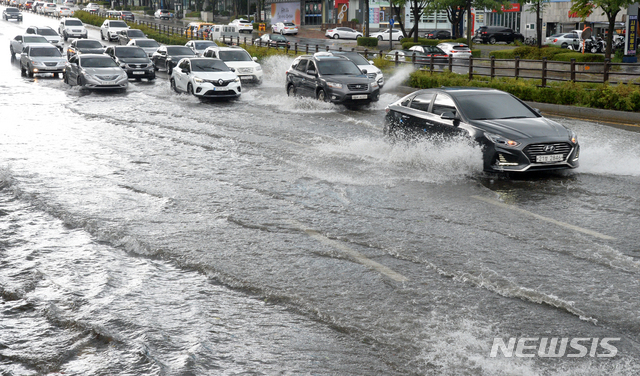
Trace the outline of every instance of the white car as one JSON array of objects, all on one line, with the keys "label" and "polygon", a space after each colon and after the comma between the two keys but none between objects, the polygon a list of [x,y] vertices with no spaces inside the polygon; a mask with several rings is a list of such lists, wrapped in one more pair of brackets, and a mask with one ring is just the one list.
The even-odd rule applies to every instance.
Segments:
[{"label": "white car", "polygon": [[237,26],[240,33],[245,32],[252,33],[253,31],[253,25],[250,21],[243,19],[236,19],[229,23],[229,25],[235,25]]},{"label": "white car", "polygon": [[214,41],[208,40],[190,40],[192,41],[188,41],[185,45],[186,46],[193,50],[196,54],[196,55],[201,56],[208,47],[217,46],[217,45]]},{"label": "white car", "polygon": [[101,39],[104,40],[106,39],[110,41],[119,39],[118,35],[120,31],[130,28],[124,21],[118,20],[114,20],[106,19],[103,23],[100,29]]},{"label": "white car", "polygon": [[56,10],[55,16],[59,18],[64,17],[72,17],[74,14],[74,12],[70,7],[66,6],[59,6]]},{"label": "white car", "polygon": [[139,38],[137,39],[132,39],[128,42],[127,46],[137,46],[143,49],[148,56],[152,57],[153,55],[160,46],[160,45],[156,40],[147,38]]},{"label": "white car", "polygon": [[58,28],[58,32],[63,38],[65,42],[70,38],[82,38],[86,39],[88,36],[88,32],[81,20],[77,18],[66,18],[61,21]]},{"label": "white car", "polygon": [[99,4],[93,3],[88,3],[86,7],[83,10],[90,13],[94,13],[95,14],[99,12],[100,8]]},{"label": "white car", "polygon": [[257,61],[257,57],[252,57],[247,51],[240,47],[223,47],[213,46],[208,48],[203,52],[203,57],[221,59],[229,68],[234,68],[236,73],[243,83],[254,83],[258,84],[262,83],[263,73],[261,65]]},{"label": "white car", "polygon": [[325,36],[329,38],[336,39],[355,39],[359,38],[363,36],[363,34],[354,29],[346,27],[338,27],[329,29],[325,32]]},{"label": "white car", "polygon": [[54,3],[45,3],[42,7],[42,14],[44,15],[48,15],[52,16],[56,14],[57,5]]},{"label": "white car", "polygon": [[161,19],[165,19],[167,20],[172,18],[174,16],[173,15],[169,10],[165,9],[158,9],[154,14],[154,18]]},{"label": "white car", "polygon": [[31,26],[26,29],[26,34],[33,35],[40,35],[46,38],[49,42],[55,46],[56,46],[61,52],[63,48],[63,44],[61,36],[51,27],[43,27]]},{"label": "white car", "polygon": [[333,51],[331,52],[319,52],[314,54],[314,56],[343,56],[355,63],[361,71],[366,72],[367,76],[376,82],[381,90],[385,82],[383,73],[379,68],[374,65],[373,61],[365,59],[362,55],[354,51],[353,52],[345,51]]},{"label": "white car", "polygon": [[175,68],[173,68],[170,80],[170,84],[173,90],[177,92],[184,92],[202,98],[238,98],[241,94],[241,83],[239,77],[222,60],[210,58],[184,58],[179,61]]},{"label": "white car", "polygon": [[[390,36],[389,29],[386,29],[386,30],[370,34],[370,37],[372,37],[376,38],[381,41],[384,40],[388,41]],[[404,35],[400,29],[392,29],[391,35],[391,39],[397,41],[399,41],[405,37]]]},{"label": "white car", "polygon": [[13,57],[17,53],[22,53],[23,49],[28,46],[37,45],[41,45],[43,44],[49,46],[51,45],[49,41],[44,37],[40,35],[27,34],[25,35],[19,35],[10,41],[10,51]]},{"label": "white car", "polygon": [[444,42],[446,43],[441,43],[436,46],[441,49],[450,56],[454,59],[469,59],[472,55],[471,51],[467,45],[463,43],[451,42]]},{"label": "white car", "polygon": [[298,33],[298,28],[294,23],[285,21],[286,22],[279,22],[275,24],[272,25],[272,32],[274,33],[278,33],[282,35],[288,34],[292,34],[297,35]]}]

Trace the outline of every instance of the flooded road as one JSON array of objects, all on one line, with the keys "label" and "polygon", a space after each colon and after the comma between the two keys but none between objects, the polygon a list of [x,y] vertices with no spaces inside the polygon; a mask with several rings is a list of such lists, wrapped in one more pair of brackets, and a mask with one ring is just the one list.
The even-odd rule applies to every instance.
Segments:
[{"label": "flooded road", "polygon": [[[482,173],[481,151],[475,146],[424,141],[412,145],[388,143],[381,137],[385,106],[401,97],[394,89],[408,72],[389,78],[379,103],[359,111],[306,99],[287,97],[282,83],[291,58],[273,57],[263,63],[265,84],[246,88],[238,102],[205,102],[172,92],[164,72],[153,82],[131,82],[127,93],[94,93],[67,86],[59,78],[21,78],[18,63],[10,61],[7,46],[0,54],[0,108],[4,118],[0,139],[0,368],[6,374],[143,375],[359,375],[504,374],[627,375],[639,373],[640,286],[640,135],[593,122],[558,119],[579,134],[582,166],[575,171],[510,177]],[[540,339],[570,342],[561,357],[537,356]],[[508,357],[501,349],[491,357],[496,338],[507,344],[513,338],[534,348]],[[50,19],[25,17],[24,25],[0,24],[4,44],[32,22],[56,23]]]}]

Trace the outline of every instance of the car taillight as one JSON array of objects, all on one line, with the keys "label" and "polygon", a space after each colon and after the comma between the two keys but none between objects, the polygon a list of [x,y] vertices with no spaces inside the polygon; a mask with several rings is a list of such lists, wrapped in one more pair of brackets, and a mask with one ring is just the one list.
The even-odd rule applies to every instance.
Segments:
[{"label": "car taillight", "polygon": [[557,37],[556,39],[554,39],[553,43],[554,41],[554,43],[558,41]]}]

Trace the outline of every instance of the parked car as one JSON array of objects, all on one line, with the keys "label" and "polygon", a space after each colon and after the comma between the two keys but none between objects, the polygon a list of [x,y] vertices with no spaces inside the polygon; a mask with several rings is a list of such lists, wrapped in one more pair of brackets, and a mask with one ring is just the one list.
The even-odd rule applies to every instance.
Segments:
[{"label": "parked car", "polygon": [[56,47],[48,45],[34,45],[30,46],[27,46],[21,54],[20,61],[21,75],[32,77],[36,74],[58,74],[62,75],[64,71],[66,60]]},{"label": "parked car", "polygon": [[502,26],[480,26],[476,31],[474,39],[475,40],[481,43],[485,43],[494,44],[498,42],[506,42],[507,44],[515,42],[515,41],[524,42],[524,37],[522,34],[514,32],[511,28],[509,28]]},{"label": "parked car", "polygon": [[160,46],[160,45],[157,41],[153,39],[142,38],[140,39],[133,39],[128,42],[127,46],[136,46],[142,48],[145,52],[151,58],[156,51]]},{"label": "parked car", "polygon": [[64,6],[73,7],[75,4],[75,0],[64,0],[62,3]]},{"label": "parked car", "polygon": [[61,21],[58,28],[58,32],[63,38],[65,42],[70,38],[88,38],[88,32],[81,20],[74,18],[67,18]]},{"label": "parked car", "polygon": [[170,76],[173,69],[180,60],[184,58],[192,58],[196,57],[196,53],[188,47],[179,45],[171,45],[167,46],[160,46],[152,56],[153,63],[156,70],[164,68]]},{"label": "parked car", "polygon": [[290,48],[290,42],[283,35],[275,34],[263,34],[260,38],[255,39],[254,43],[263,46],[268,46],[282,48]]},{"label": "parked car", "polygon": [[361,71],[366,71],[368,77],[378,83],[379,88],[382,89],[385,83],[384,76],[381,70],[374,65],[373,61],[368,60],[358,53],[349,51],[332,51],[330,52],[319,52],[313,55],[316,56],[343,56],[347,58],[356,64]]},{"label": "parked car", "polygon": [[196,55],[201,56],[208,47],[214,47],[218,45],[213,41],[209,40],[192,40],[188,42],[184,45],[192,49],[196,54]]},{"label": "parked car", "polygon": [[94,54],[102,54],[106,48],[100,41],[91,39],[77,39],[72,41],[67,48],[66,56],[68,60],[73,56],[79,54],[87,54],[85,53]]},{"label": "parked car", "polygon": [[[370,37],[372,37],[376,38],[381,41],[384,40],[388,41],[390,36],[389,29],[386,29],[386,30],[378,32],[372,33],[370,33]],[[392,29],[391,38],[393,40],[399,41],[403,38],[405,37],[401,30],[399,29]]]},{"label": "parked car", "polygon": [[134,46],[108,46],[104,53],[109,56],[111,56],[114,60],[127,74],[128,78],[134,78],[138,80],[145,78],[149,80],[155,79],[156,77],[154,65],[148,55],[142,48]]},{"label": "parked car", "polygon": [[448,55],[455,59],[468,59],[472,55],[471,51],[467,45],[463,43],[451,42],[445,42],[437,45],[437,47],[444,51]]},{"label": "parked car", "polygon": [[130,28],[124,21],[118,20],[113,20],[107,19],[102,23],[100,30],[101,39],[110,41],[114,40],[118,40],[118,35],[120,31]]},{"label": "parked car", "polygon": [[100,9],[100,8],[99,4],[95,3],[88,3],[85,8],[81,9],[83,10],[90,13],[95,14],[99,13]]},{"label": "parked car", "polygon": [[576,133],[556,122],[545,118],[537,111],[509,93],[487,88],[447,88],[443,87],[416,91],[389,105],[386,110],[384,133],[390,137],[413,138],[421,135],[442,138],[446,140],[471,139],[480,144],[483,150],[484,170],[518,172],[540,170],[568,169],[578,167],[579,147]]},{"label": "parked car", "polygon": [[315,98],[321,101],[328,101],[338,104],[344,104],[349,107],[362,106],[379,100],[380,92],[379,84],[368,77],[366,72],[361,71],[355,63],[343,56],[323,56],[303,55],[296,58],[286,73],[286,91],[289,96],[297,95]]},{"label": "parked car", "polygon": [[40,35],[27,34],[25,35],[19,35],[15,37],[10,42],[10,48],[11,58],[15,58],[15,53],[22,53],[25,47],[32,45],[40,45],[44,44],[48,46],[51,46],[50,42],[44,37]]},{"label": "parked car", "polygon": [[154,14],[154,18],[167,20],[173,18],[173,14],[167,9],[157,9]]},{"label": "parked car", "polygon": [[236,25],[238,28],[238,32],[242,33],[243,32],[253,33],[253,25],[250,21],[243,19],[236,19],[229,23],[229,25]]},{"label": "parked car", "polygon": [[62,52],[63,47],[63,43],[60,36],[53,28],[47,26],[43,27],[31,26],[26,29],[26,34],[35,35],[40,35],[46,38],[51,44],[55,46]]},{"label": "parked car", "polygon": [[128,11],[124,10],[120,12],[120,19],[127,21],[134,21],[135,19],[135,14],[130,11]]},{"label": "parked car", "polygon": [[571,45],[574,39],[579,39],[578,33],[572,32],[568,33],[563,33],[555,34],[545,38],[544,45],[552,45],[557,46],[563,48],[568,48],[569,45]]},{"label": "parked car", "polygon": [[298,27],[292,22],[288,22],[287,21],[283,22],[279,22],[272,25],[272,32],[274,33],[278,33],[282,35],[290,34],[297,35],[299,30],[298,31]]},{"label": "parked car", "polygon": [[[395,60],[397,51],[399,61],[413,62],[414,64],[425,67],[430,67],[432,58],[433,56],[433,63],[441,69],[448,63],[448,54],[441,49],[435,46],[413,46],[411,49],[407,50],[392,50],[385,55],[385,59],[391,60]],[[422,47],[424,48],[414,48],[413,47]]]},{"label": "parked car", "polygon": [[125,29],[121,30],[118,34],[118,40],[120,45],[127,45],[131,39],[142,39],[147,38],[147,35],[143,33],[140,29],[132,29],[128,28],[130,29]]},{"label": "parked car", "polygon": [[57,18],[68,17],[72,17],[74,14],[74,10],[69,7],[65,6],[61,6],[57,7],[55,15]]},{"label": "parked car", "polygon": [[356,39],[362,37],[363,35],[362,33],[354,29],[347,27],[337,27],[335,28],[327,29],[325,33],[325,37],[336,39]]},{"label": "parked car", "polygon": [[258,84],[262,83],[263,73],[261,65],[257,61],[257,57],[252,57],[247,51],[240,47],[227,47],[211,46],[206,49],[203,54],[203,57],[220,59],[228,66],[235,69],[235,72],[243,83],[253,83]]},{"label": "parked car", "polygon": [[170,82],[171,88],[177,92],[184,92],[202,98],[238,98],[241,94],[241,82],[237,75],[222,61],[218,59],[193,57],[181,59],[173,70],[171,75]]},{"label": "parked car", "polygon": [[7,21],[13,19],[14,19],[19,22],[23,21],[23,16],[19,9],[15,7],[9,7],[5,8],[2,14],[3,19]]},{"label": "parked car", "polygon": [[70,85],[77,85],[89,89],[96,89],[125,90],[128,86],[128,80],[127,73],[110,57],[103,54],[82,54],[73,56],[65,65],[64,82]]},{"label": "parked car", "polygon": [[452,36],[451,31],[447,30],[429,30],[423,34],[423,37],[429,39],[452,39]]}]

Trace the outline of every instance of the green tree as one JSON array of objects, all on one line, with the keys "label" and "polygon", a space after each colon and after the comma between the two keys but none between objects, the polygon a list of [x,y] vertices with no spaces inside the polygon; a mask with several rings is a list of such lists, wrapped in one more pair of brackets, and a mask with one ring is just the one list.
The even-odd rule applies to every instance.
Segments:
[{"label": "green tree", "polygon": [[607,17],[608,21],[608,32],[606,38],[606,45],[605,58],[611,58],[613,36],[615,29],[615,21],[616,17],[621,10],[636,2],[638,0],[574,0],[571,10],[581,17],[583,21],[592,13],[594,8],[600,8]]},{"label": "green tree", "polygon": [[[512,2],[509,0],[436,0],[434,4],[434,10],[446,10],[448,19],[451,23],[453,28],[452,33],[455,38],[462,38],[462,31],[460,26],[466,13],[469,18],[471,15],[471,8],[475,7],[476,9],[480,8],[495,9],[499,12],[501,12],[501,6],[507,6]],[[471,27],[467,27],[467,40],[469,45],[471,45],[472,33]]]},{"label": "green tree", "polygon": [[527,10],[532,13],[536,13],[536,39],[537,47],[540,48],[542,47],[542,15],[544,11],[544,8],[549,1],[550,0],[530,0],[520,4],[522,5],[529,4],[532,6]]},{"label": "green tree", "polygon": [[[404,35],[405,35],[409,38],[413,38],[414,42],[418,42],[418,30],[419,22],[426,9],[430,9],[434,0],[391,0],[390,3],[394,16],[394,20],[396,21]],[[402,21],[402,6],[409,6],[411,14],[414,20],[411,30],[407,33],[404,23]]]}]

